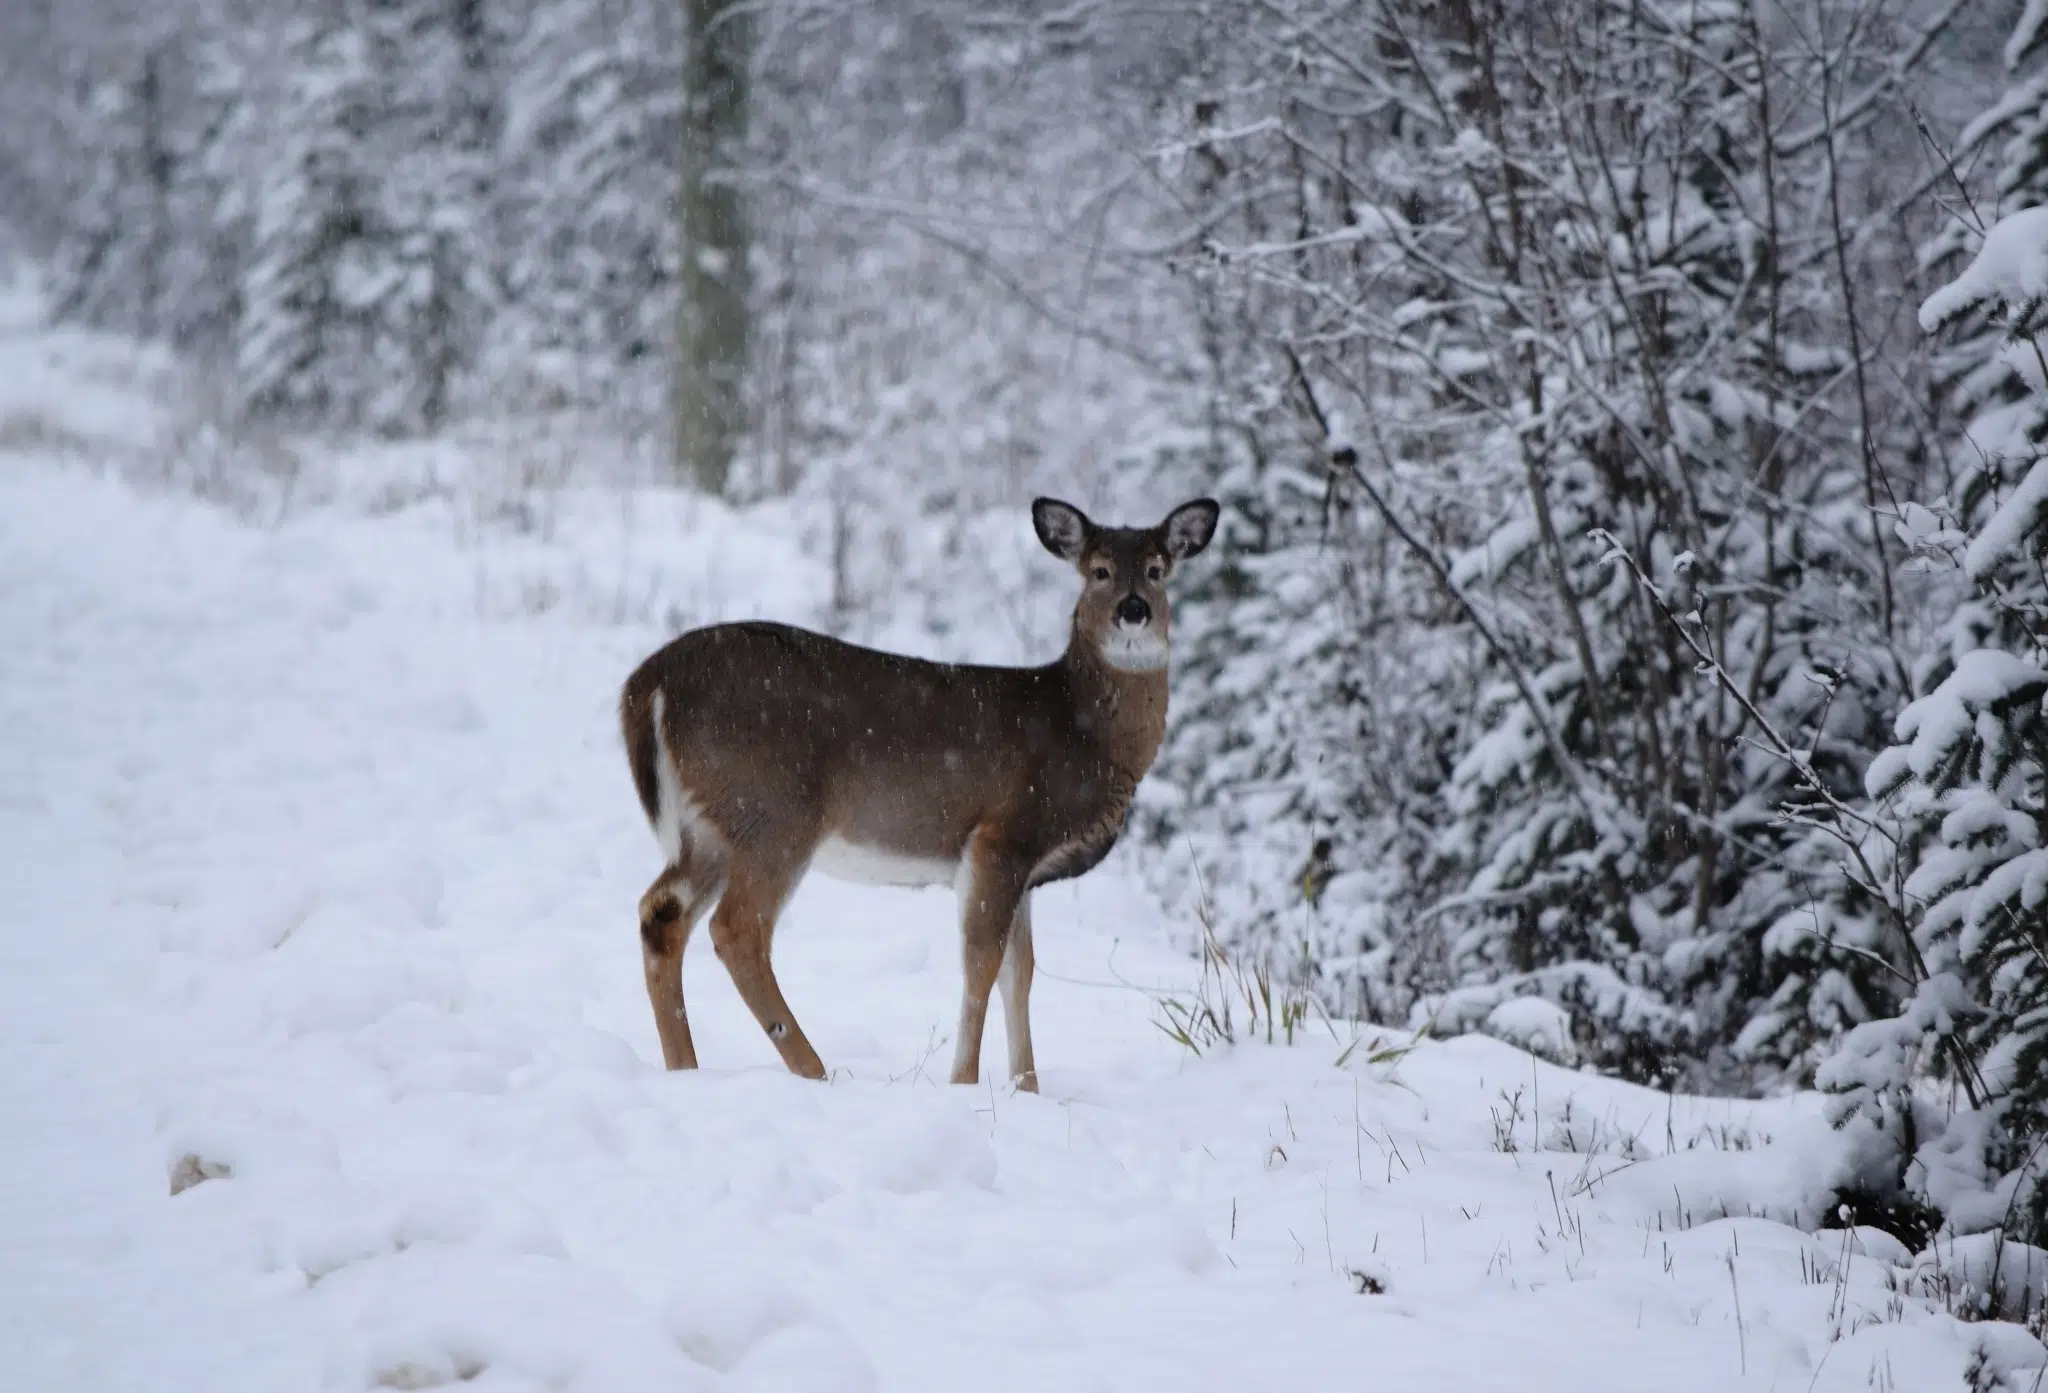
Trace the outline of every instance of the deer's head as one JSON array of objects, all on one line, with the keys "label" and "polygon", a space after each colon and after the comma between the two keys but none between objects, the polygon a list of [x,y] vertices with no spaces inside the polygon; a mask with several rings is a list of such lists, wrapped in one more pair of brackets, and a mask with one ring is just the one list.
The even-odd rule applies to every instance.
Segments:
[{"label": "deer's head", "polygon": [[1085,585],[1074,612],[1074,637],[1094,648],[1111,667],[1128,672],[1164,669],[1169,657],[1170,608],[1165,584],[1178,564],[1205,549],[1214,534],[1220,510],[1215,500],[1201,499],[1183,504],[1153,528],[1099,527],[1077,508],[1055,499],[1041,498],[1032,503],[1033,526],[1046,549],[1076,567]]}]

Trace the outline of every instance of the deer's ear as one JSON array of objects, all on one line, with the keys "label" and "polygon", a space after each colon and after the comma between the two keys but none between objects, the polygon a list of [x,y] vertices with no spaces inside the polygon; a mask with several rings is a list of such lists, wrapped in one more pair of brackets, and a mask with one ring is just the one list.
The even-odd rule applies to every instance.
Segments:
[{"label": "deer's ear", "polygon": [[1177,563],[1198,554],[1209,545],[1218,523],[1221,507],[1215,500],[1206,498],[1185,503],[1171,512],[1160,526],[1159,531],[1167,554]]},{"label": "deer's ear", "polygon": [[1093,526],[1080,510],[1064,502],[1049,498],[1039,498],[1033,502],[1031,509],[1033,524],[1038,537],[1048,551],[1069,563],[1078,562]]}]

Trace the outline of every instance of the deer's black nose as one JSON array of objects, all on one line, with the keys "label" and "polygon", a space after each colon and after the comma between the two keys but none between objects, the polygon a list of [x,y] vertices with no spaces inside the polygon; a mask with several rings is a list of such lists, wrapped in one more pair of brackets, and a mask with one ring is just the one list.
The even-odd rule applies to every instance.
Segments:
[{"label": "deer's black nose", "polygon": [[1150,609],[1146,601],[1136,594],[1130,594],[1125,597],[1116,610],[1116,618],[1122,624],[1136,626],[1144,624],[1150,619]]}]

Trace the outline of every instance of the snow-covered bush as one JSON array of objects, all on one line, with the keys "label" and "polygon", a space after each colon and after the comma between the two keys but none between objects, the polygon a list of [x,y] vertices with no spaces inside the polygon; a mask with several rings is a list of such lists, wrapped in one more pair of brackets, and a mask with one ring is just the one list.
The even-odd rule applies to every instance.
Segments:
[{"label": "snow-covered bush", "polygon": [[[1871,450],[1899,432],[1856,368],[1881,332],[1839,288],[1829,210],[1870,191],[1816,147],[1776,157],[1765,134],[1788,118],[1762,98],[1787,70],[1834,82],[1800,36],[1759,29],[1738,6],[1458,3],[1403,18],[1386,6],[1213,5],[1214,61],[1166,149],[1203,231],[1180,265],[1205,298],[1222,430],[1236,458],[1224,576],[1184,608],[1198,693],[1164,761],[1179,796],[1162,828],[1168,888],[1191,885],[1190,858],[1238,933],[1306,939],[1327,991],[1345,1006],[1441,1029],[1481,1029],[1504,1003],[1533,994],[1568,1013],[1578,1054],[1631,1077],[1743,1088],[1803,1077],[1837,1032],[1891,1008],[1878,908],[1835,873],[1843,850],[1812,810],[1856,791],[1901,692],[1911,623],[1894,599]],[[1617,547],[1659,588],[1664,604],[1609,556]],[[1852,264],[1855,292],[1867,293],[1877,266]]]}]

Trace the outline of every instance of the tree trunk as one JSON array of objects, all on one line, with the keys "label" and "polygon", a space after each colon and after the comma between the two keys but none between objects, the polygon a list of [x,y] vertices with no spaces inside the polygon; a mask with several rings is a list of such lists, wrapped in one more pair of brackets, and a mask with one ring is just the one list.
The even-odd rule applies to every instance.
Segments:
[{"label": "tree trunk", "polygon": [[149,219],[142,259],[138,331],[145,339],[163,336],[164,269],[172,236],[170,225],[170,194],[173,170],[171,153],[165,143],[166,120],[162,91],[160,50],[152,46],[143,59],[138,102],[142,144],[142,164],[150,201]]},{"label": "tree trunk", "polygon": [[735,151],[747,131],[751,25],[743,0],[683,0],[686,27],[679,219],[682,249],[677,326],[674,414],[675,467],[678,477],[713,495],[724,492],[744,423],[744,385],[749,353],[748,236],[743,195],[731,176]]}]

